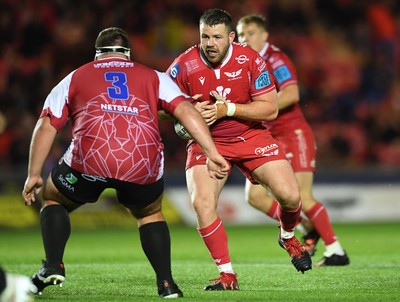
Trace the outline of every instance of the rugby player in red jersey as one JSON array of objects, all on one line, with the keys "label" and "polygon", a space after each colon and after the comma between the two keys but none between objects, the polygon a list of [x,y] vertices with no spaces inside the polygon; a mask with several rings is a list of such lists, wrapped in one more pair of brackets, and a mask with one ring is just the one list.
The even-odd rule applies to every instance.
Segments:
[{"label": "rugby player in red jersey", "polygon": [[[289,254],[296,269],[303,272],[312,268],[310,256],[294,235],[294,229],[301,210],[299,190],[293,171],[283,151],[265,128],[261,122],[275,119],[278,113],[277,94],[274,83],[263,59],[251,48],[234,42],[235,34],[232,28],[232,19],[229,13],[221,9],[211,9],[204,12],[199,21],[200,37],[200,44],[191,47],[174,60],[167,72],[187,95],[198,96],[196,107],[201,113],[209,126],[214,141],[220,154],[232,165],[236,165],[250,181],[270,188],[279,202],[278,213],[281,224],[278,240],[280,244]],[[219,270],[220,274],[211,285],[206,286],[204,290],[239,290],[237,278],[232,266],[228,247],[228,240],[225,228],[217,213],[218,198],[228,177],[218,180],[210,178],[206,173],[206,157],[196,142],[192,140],[187,145],[186,180],[193,207],[197,215],[199,233]]]},{"label": "rugby player in red jersey", "polygon": [[[300,194],[302,201],[302,210],[315,229],[303,237],[305,247],[312,256],[315,251],[315,245],[320,235],[325,245],[324,257],[314,266],[349,265],[349,259],[338,240],[332,226],[327,212],[323,205],[314,198],[312,191],[313,177],[315,172],[316,142],[311,128],[304,116],[299,105],[299,89],[296,71],[292,62],[284,52],[268,42],[268,33],[265,17],[258,15],[246,15],[239,20],[236,28],[239,42],[247,44],[259,53],[266,62],[273,74],[278,92],[279,115],[275,120],[264,123],[274,138],[278,140],[293,168],[300,190]],[[278,203],[263,186],[246,181],[246,198],[252,206],[278,220],[277,215]]]},{"label": "rugby player in red jersey", "polygon": [[[181,92],[175,83],[166,75],[130,60],[130,42],[125,30],[113,27],[100,32],[95,43],[96,52],[95,59],[73,71],[57,84],[47,97],[42,112],[34,130],[31,143],[27,177],[22,194],[27,205],[31,204],[43,186],[43,203],[40,215],[40,222],[46,258],[41,269],[31,278],[39,294],[49,285],[60,284],[65,281],[65,269],[62,261],[65,247],[71,231],[69,213],[86,203],[96,202],[105,188],[112,188],[116,190],[118,201],[130,211],[137,221],[142,247],[155,272],[159,296],[163,298],[175,298],[184,296],[172,278],[170,252],[170,234],[161,209],[164,186],[163,182],[164,164],[163,145],[160,134],[157,115],[158,109],[162,108],[182,122],[191,135],[201,146],[207,157],[207,167],[204,171],[212,180],[226,177],[230,167],[215,147],[208,128],[201,115],[191,104],[193,100]],[[42,169],[57,133],[69,119],[72,123],[72,140],[68,149],[53,169],[45,184],[41,176]]]}]

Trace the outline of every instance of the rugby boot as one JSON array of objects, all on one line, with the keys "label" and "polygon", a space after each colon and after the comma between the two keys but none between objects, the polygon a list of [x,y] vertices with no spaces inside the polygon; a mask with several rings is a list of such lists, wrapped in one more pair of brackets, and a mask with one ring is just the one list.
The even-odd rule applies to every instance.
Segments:
[{"label": "rugby boot", "polygon": [[328,266],[345,266],[350,264],[350,262],[349,258],[346,253],[344,255],[340,255],[334,254],[330,256],[329,257],[325,256],[319,261],[315,264],[315,267]]},{"label": "rugby boot", "polygon": [[316,246],[320,238],[320,236],[314,227],[314,229],[312,230],[302,237],[303,245],[304,247],[310,255],[310,256],[314,256],[316,251]]},{"label": "rugby boot", "polygon": [[166,280],[161,280],[157,282],[158,288],[158,293],[161,298],[176,298],[183,297],[183,293],[182,292],[174,282],[170,282]]},{"label": "rugby boot", "polygon": [[43,267],[39,271],[39,272],[32,276],[31,281],[35,285],[36,289],[33,294],[41,295],[44,288],[51,285],[55,285],[59,284],[61,288],[65,279],[65,270],[63,262],[56,266],[48,266],[46,261],[42,260]]},{"label": "rugby boot", "polygon": [[221,272],[219,277],[214,279],[208,280],[210,281],[214,281],[214,283],[205,287],[204,290],[208,291],[212,291],[233,290],[240,290],[237,279],[237,275],[238,274]]},{"label": "rugby boot", "polygon": [[283,239],[279,234],[278,238],[278,242],[281,247],[287,251],[291,258],[291,261],[295,268],[303,273],[308,270],[312,269],[312,263],[310,255],[297,239],[295,236],[288,239]]}]

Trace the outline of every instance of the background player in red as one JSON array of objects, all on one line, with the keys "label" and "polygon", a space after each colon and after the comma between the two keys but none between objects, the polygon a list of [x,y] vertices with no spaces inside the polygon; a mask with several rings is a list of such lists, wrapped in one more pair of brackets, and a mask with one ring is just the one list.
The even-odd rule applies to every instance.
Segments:
[{"label": "background player in red", "polygon": [[31,278],[40,294],[46,286],[63,282],[65,278],[65,269],[62,261],[65,247],[71,231],[68,213],[88,202],[95,202],[105,188],[115,188],[119,202],[127,208],[137,220],[142,247],[156,274],[159,297],[167,298],[183,297],[182,293],[172,278],[170,252],[170,234],[161,210],[161,203],[164,189],[163,180],[163,146],[158,126],[157,110],[161,107],[182,122],[193,137],[202,147],[207,156],[208,176],[212,179],[224,178],[229,170],[229,165],[218,152],[213,142],[208,128],[199,112],[192,105],[189,99],[165,73],[158,72],[130,60],[130,43],[127,34],[121,29],[113,27],[100,32],[95,42],[96,52],[95,60],[84,65],[68,74],[50,93],[46,99],[42,112],[33,133],[31,144],[27,179],[22,194],[27,205],[31,205],[44,183],[41,177],[42,168],[57,133],[70,118],[72,125],[73,138],[67,151],[54,168],[44,185],[41,218],[41,228],[46,258],[41,269]]},{"label": "background player in red", "polygon": [[[276,90],[264,60],[252,48],[234,43],[235,34],[232,30],[232,20],[229,13],[220,9],[211,9],[204,12],[200,19],[200,44],[190,48],[178,57],[168,69],[168,73],[186,94],[199,96],[196,107],[202,114],[209,126],[218,151],[228,160],[231,165],[236,165],[250,181],[270,187],[280,204],[279,213],[281,224],[279,239],[281,246],[287,250],[296,269],[303,272],[311,268],[311,258],[304,248],[294,236],[294,227],[300,214],[301,206],[298,187],[293,171],[282,150],[259,121],[275,119],[278,112]],[[188,189],[198,222],[198,231],[220,272],[220,276],[214,280],[214,284],[206,286],[204,290],[239,290],[238,282],[231,263],[228,247],[228,241],[226,231],[217,213],[218,197],[227,179],[218,180],[210,178],[206,173],[206,159],[200,147],[193,141],[189,141],[187,148],[186,177]]]},{"label": "background player in red", "polygon": [[[293,168],[299,185],[302,202],[302,210],[317,231],[312,232],[304,237],[304,243],[312,256],[315,251],[315,244],[320,234],[326,248],[323,259],[315,264],[316,266],[329,265],[349,265],[349,260],[338,240],[331,225],[327,212],[323,205],[314,198],[312,191],[313,177],[315,169],[316,144],[312,129],[306,120],[299,106],[299,89],[295,67],[289,58],[278,48],[268,43],[268,34],[265,17],[257,15],[247,15],[238,20],[237,31],[239,42],[245,43],[258,52],[270,67],[274,76],[278,94],[279,115],[277,119],[264,123],[274,137],[278,140]],[[246,181],[246,194],[248,202],[254,207],[267,214],[274,219],[278,219],[277,215],[278,203],[264,187]]]}]

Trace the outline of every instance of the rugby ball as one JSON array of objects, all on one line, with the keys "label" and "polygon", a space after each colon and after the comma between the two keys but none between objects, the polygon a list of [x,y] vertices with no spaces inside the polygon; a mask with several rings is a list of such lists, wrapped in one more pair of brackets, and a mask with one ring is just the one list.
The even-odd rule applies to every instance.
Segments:
[{"label": "rugby ball", "polygon": [[181,138],[185,140],[188,140],[192,138],[188,131],[185,128],[178,120],[175,120],[174,125],[174,129],[177,135]]}]

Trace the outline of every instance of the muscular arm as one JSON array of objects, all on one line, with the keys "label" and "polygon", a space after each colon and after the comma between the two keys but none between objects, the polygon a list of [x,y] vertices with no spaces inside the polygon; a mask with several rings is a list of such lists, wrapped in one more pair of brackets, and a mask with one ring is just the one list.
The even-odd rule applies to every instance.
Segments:
[{"label": "muscular arm", "polygon": [[279,110],[281,110],[286,108],[298,102],[299,102],[299,88],[297,84],[293,84],[285,87],[285,88],[278,92],[278,102]]},{"label": "muscular arm", "polygon": [[35,127],[32,138],[30,147],[30,151],[28,169],[28,175],[35,176],[40,175],[45,161],[49,153],[57,133],[57,130],[51,125],[49,117],[44,117],[39,119]]},{"label": "muscular arm", "polygon": [[[245,104],[235,104],[236,108],[233,117],[245,120],[258,121],[268,121],[273,120],[277,117],[278,113],[278,102],[276,89],[265,94],[258,96],[252,98],[252,102]],[[216,93],[213,93],[214,97],[219,101],[216,105],[217,106],[216,119],[219,119],[227,116],[228,110],[228,105],[226,101],[220,96]]]},{"label": "muscular arm", "polygon": [[55,137],[58,131],[51,125],[49,117],[44,117],[39,119],[34,129],[30,147],[28,170],[28,176],[26,180],[22,194],[25,200],[25,203],[28,205],[35,201],[35,194],[38,194],[43,184],[43,180],[41,176],[42,169],[45,161],[51,149]]}]

